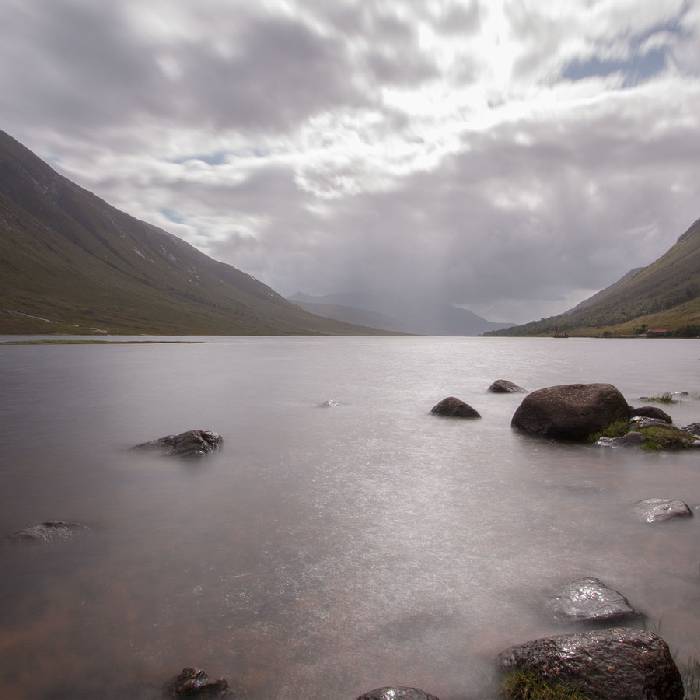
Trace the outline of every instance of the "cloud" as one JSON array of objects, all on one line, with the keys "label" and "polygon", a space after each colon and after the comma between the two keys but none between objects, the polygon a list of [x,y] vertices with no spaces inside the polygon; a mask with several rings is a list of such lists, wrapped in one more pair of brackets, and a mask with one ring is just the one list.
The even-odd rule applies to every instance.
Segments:
[{"label": "cloud", "polygon": [[700,10],[697,3],[672,0],[640,5],[630,0],[602,0],[582,3],[374,0],[270,0],[262,4],[219,0],[96,3],[85,0],[6,0],[0,8],[6,39],[0,46],[0,105],[7,129],[74,179],[121,208],[161,226],[288,293],[366,290],[372,294],[447,300],[505,320],[525,320],[561,310],[663,252],[698,214],[697,165],[700,147]]}]

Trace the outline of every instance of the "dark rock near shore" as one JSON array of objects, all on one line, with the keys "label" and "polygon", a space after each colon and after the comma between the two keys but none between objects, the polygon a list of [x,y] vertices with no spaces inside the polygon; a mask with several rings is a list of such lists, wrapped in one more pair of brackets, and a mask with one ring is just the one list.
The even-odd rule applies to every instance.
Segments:
[{"label": "dark rock near shore", "polygon": [[10,539],[17,541],[22,541],[42,543],[49,543],[71,539],[76,533],[87,530],[87,526],[80,523],[58,520],[46,521],[20,530],[10,535]]},{"label": "dark rock near shore", "polygon": [[638,447],[642,445],[644,439],[642,433],[635,431],[631,431],[620,437],[601,437],[596,441],[595,445],[599,447],[609,447],[613,448],[624,447]]},{"label": "dark rock near shore", "polygon": [[615,628],[606,630],[542,638],[512,647],[499,655],[498,662],[503,671],[524,670],[535,674],[544,680],[568,684],[579,689],[585,696],[595,700],[683,700],[684,694],[682,679],[666,643],[660,637],[650,632],[630,629]]},{"label": "dark rock near shore", "polygon": [[373,690],[357,698],[357,700],[440,700],[435,696],[415,688],[397,686],[399,687],[386,687]]},{"label": "dark rock near shore", "polygon": [[159,450],[168,456],[178,456],[185,457],[206,455],[220,448],[223,443],[223,437],[211,431],[198,429],[184,432],[180,434],[167,436],[134,446],[134,449],[146,449]]},{"label": "dark rock near shore", "polygon": [[441,416],[465,418],[481,418],[480,414],[473,408],[463,401],[455,397],[447,397],[434,406],[431,410],[431,414]]},{"label": "dark rock near shore", "polygon": [[639,615],[621,593],[609,587],[598,578],[581,578],[567,584],[550,599],[549,606],[557,618],[579,622],[616,622]]},{"label": "dark rock near shore", "polygon": [[636,504],[635,509],[640,517],[646,522],[651,523],[669,520],[670,519],[692,517],[693,513],[689,506],[679,499],[671,499],[653,498],[640,501]]},{"label": "dark rock near shore", "polygon": [[642,417],[653,418],[664,422],[670,424],[672,420],[671,416],[661,409],[655,406],[641,406],[643,407],[632,408],[630,414],[631,417]]},{"label": "dark rock near shore", "polygon": [[488,391],[494,393],[523,393],[527,391],[525,389],[508,380],[498,379],[489,386]]},{"label": "dark rock near shore", "polygon": [[697,437],[700,437],[700,423],[692,423],[683,427],[682,430],[691,434]]},{"label": "dark rock near shore", "polygon": [[532,392],[524,399],[513,417],[511,425],[529,434],[566,441],[586,441],[590,435],[601,431],[616,421],[628,419],[630,408],[622,395],[614,386],[607,384],[575,384],[549,387]]},{"label": "dark rock near shore", "polygon": [[215,698],[226,697],[230,695],[228,682],[223,678],[216,680],[210,680],[207,674],[204,670],[187,667],[181,671],[179,675],[166,685],[165,689],[166,695],[177,698],[182,697]]}]

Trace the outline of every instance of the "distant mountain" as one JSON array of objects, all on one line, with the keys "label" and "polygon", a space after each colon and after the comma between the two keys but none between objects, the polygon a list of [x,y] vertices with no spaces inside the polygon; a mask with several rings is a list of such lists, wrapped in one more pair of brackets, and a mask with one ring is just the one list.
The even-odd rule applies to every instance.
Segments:
[{"label": "distant mountain", "polygon": [[599,292],[563,314],[500,331],[497,335],[547,335],[557,330],[575,334],[589,335],[604,332],[615,334],[630,334],[643,328],[657,328],[680,332],[694,326],[700,327],[700,219],[692,225],[664,255],[646,267],[632,270],[614,284]]},{"label": "distant mountain", "polygon": [[425,335],[479,335],[485,332],[506,327],[511,324],[491,322],[466,309],[449,304],[439,300],[415,300],[404,297],[399,298],[379,297],[366,293],[352,292],[315,296],[299,293],[289,299],[311,312],[347,322],[364,324],[400,332]]},{"label": "distant mountain", "polygon": [[62,176],[4,132],[0,131],[0,333],[70,333],[227,334],[354,334],[379,332],[314,316],[242,271],[209,257],[173,235],[124,213]]}]

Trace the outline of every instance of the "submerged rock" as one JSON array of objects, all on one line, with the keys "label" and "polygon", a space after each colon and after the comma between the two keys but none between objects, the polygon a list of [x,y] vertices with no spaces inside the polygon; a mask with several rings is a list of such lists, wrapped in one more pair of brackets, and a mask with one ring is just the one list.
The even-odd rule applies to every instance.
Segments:
[{"label": "submerged rock", "polygon": [[635,505],[635,509],[641,519],[648,523],[664,521],[675,518],[681,518],[692,517],[693,513],[689,506],[684,502],[678,499],[671,499],[653,498],[640,501]]},{"label": "submerged rock", "polygon": [[545,680],[567,684],[579,689],[585,696],[595,700],[683,700],[684,694],[682,679],[666,643],[654,633],[639,630],[615,628],[606,630],[549,637],[527,642],[510,648],[499,655],[498,662],[503,671],[525,670]]},{"label": "submerged rock", "polygon": [[229,695],[229,686],[227,681],[223,678],[216,680],[210,680],[207,674],[204,670],[187,667],[181,671],[179,675],[166,685],[166,694],[172,697],[189,697],[212,698],[224,697]]},{"label": "submerged rock", "polygon": [[621,593],[609,587],[598,578],[582,578],[567,584],[552,597],[549,602],[549,607],[557,618],[581,622],[607,622],[618,621],[639,615]]},{"label": "submerged rock", "polygon": [[419,689],[408,687],[397,686],[395,687],[386,687],[373,690],[357,698],[357,700],[440,700],[435,696]]},{"label": "submerged rock", "polygon": [[630,408],[622,395],[614,386],[607,384],[575,384],[549,387],[532,392],[524,399],[513,417],[511,425],[527,433],[544,437],[569,441],[585,441],[593,434],[601,431],[616,421],[628,419]]},{"label": "submerged rock", "polygon": [[525,389],[508,380],[498,379],[489,386],[488,391],[494,393],[523,393],[527,391]]},{"label": "submerged rock", "polygon": [[630,414],[631,417],[641,417],[654,418],[669,424],[673,422],[671,416],[661,409],[655,406],[641,406],[643,407],[632,408]]},{"label": "submerged rock", "polygon": [[612,448],[641,446],[643,442],[643,437],[642,433],[635,431],[631,431],[620,437],[601,437],[596,441],[595,445],[599,447],[608,447]]},{"label": "submerged rock", "polygon": [[480,414],[473,408],[463,401],[455,397],[447,397],[434,406],[431,410],[431,414],[442,416],[466,418],[481,418]]},{"label": "submerged rock", "polygon": [[340,406],[339,402],[333,399],[329,399],[319,404],[318,406],[322,408],[332,408]]},{"label": "submerged rock", "polygon": [[642,416],[633,416],[630,422],[632,426],[638,429],[653,427],[661,427],[665,428],[669,426],[669,422],[661,419]]},{"label": "submerged rock", "polygon": [[223,438],[218,434],[208,430],[197,429],[188,431],[175,435],[164,436],[158,439],[137,445],[133,449],[146,449],[159,450],[169,456],[199,456],[208,454],[220,448],[223,443]]},{"label": "submerged rock", "polygon": [[22,541],[42,543],[49,543],[57,541],[67,540],[73,537],[76,533],[87,530],[87,526],[80,523],[58,520],[52,520],[43,522],[20,530],[10,535],[10,538],[17,541]]}]

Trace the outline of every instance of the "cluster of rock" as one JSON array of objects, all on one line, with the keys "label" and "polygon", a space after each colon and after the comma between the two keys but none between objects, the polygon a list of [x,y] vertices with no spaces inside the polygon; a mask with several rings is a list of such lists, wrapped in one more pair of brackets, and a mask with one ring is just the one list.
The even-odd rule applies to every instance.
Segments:
[{"label": "cluster of rock", "polygon": [[223,444],[223,439],[221,435],[209,430],[195,429],[178,434],[165,436],[152,441],[136,445],[133,449],[146,450],[157,450],[168,456],[189,457],[196,457],[208,454],[220,448]]},{"label": "cluster of rock", "polygon": [[210,680],[207,673],[201,669],[186,667],[171,681],[165,686],[164,690],[166,695],[172,697],[188,697],[211,698],[219,698],[231,696],[230,688],[228,682],[222,678],[215,680]]},{"label": "cluster of rock", "polygon": [[71,539],[77,533],[84,531],[88,529],[86,525],[80,523],[61,520],[51,520],[33,525],[15,532],[9,536],[11,540],[38,543],[49,543]]}]

